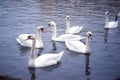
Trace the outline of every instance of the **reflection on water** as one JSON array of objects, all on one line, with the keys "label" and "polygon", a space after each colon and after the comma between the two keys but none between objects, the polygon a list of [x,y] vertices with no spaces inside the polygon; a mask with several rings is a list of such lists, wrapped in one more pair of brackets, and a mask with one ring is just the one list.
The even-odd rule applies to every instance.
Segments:
[{"label": "reflection on water", "polygon": [[52,49],[55,54],[56,49],[57,51],[56,42],[54,41],[52,41],[52,44],[53,48]]},{"label": "reflection on water", "polygon": [[26,47],[20,46],[20,50],[19,48],[20,52],[21,53],[19,54],[24,55],[28,53],[30,53],[30,48]]},{"label": "reflection on water", "polygon": [[0,80],[22,80],[20,78],[16,78],[6,75],[0,75]]},{"label": "reflection on water", "polygon": [[[55,69],[59,67],[60,65],[60,61],[58,64],[46,67],[41,68],[37,68],[37,70],[39,70],[50,71],[50,72]],[[36,69],[34,68],[28,68],[28,70],[31,75],[31,80],[36,80],[36,76],[35,73]]]},{"label": "reflection on water", "polygon": [[88,55],[85,55],[85,75],[87,76],[87,80],[91,80],[89,78],[89,76],[91,72],[90,73],[89,61],[90,54],[86,54]]},{"label": "reflection on water", "polygon": [[85,55],[85,74],[89,76],[90,74],[90,73],[89,60],[90,54],[86,54],[88,55]]},{"label": "reflection on water", "polygon": [[43,50],[43,47],[41,50],[40,48],[37,54],[37,56],[40,56]]},{"label": "reflection on water", "polygon": [[36,77],[35,72],[35,68],[28,68],[28,70],[31,75],[31,80],[35,80]]},{"label": "reflection on water", "polygon": [[109,30],[110,29],[106,28],[104,30],[104,42],[107,43]]}]

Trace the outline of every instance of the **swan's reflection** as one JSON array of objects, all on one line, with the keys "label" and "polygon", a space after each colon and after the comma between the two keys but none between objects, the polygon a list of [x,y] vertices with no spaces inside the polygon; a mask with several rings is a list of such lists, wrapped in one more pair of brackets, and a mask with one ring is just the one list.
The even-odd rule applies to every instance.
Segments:
[{"label": "swan's reflection", "polygon": [[22,51],[20,53],[21,55],[25,55],[25,54],[29,53],[29,52],[31,48],[20,46],[20,49],[18,50]]},{"label": "swan's reflection", "polygon": [[[30,53],[31,49],[32,48],[20,46],[20,49],[18,49],[22,52],[19,53],[22,55],[26,55],[24,54]],[[44,48],[38,49],[36,50],[39,50],[37,56],[40,56],[43,49]]]},{"label": "swan's reflection", "polygon": [[55,65],[50,66],[41,68],[38,68],[45,71],[51,71],[59,67],[61,63],[60,62]]},{"label": "swan's reflection", "polygon": [[[46,67],[41,68],[37,68],[37,70],[38,70],[51,71],[59,67],[60,63],[60,61],[58,64]],[[28,68],[29,72],[31,75],[31,80],[35,80],[36,78],[35,72],[36,68]]]},{"label": "swan's reflection", "polygon": [[89,78],[90,73],[89,60],[90,54],[86,54],[85,57],[85,75],[87,76],[87,80],[91,80]]},{"label": "swan's reflection", "polygon": [[32,76],[31,75],[31,80],[35,80],[36,76],[35,75],[35,68],[28,68],[29,72]]},{"label": "swan's reflection", "polygon": [[107,42],[108,38],[107,40],[109,29],[105,28],[107,29],[103,29],[105,30],[104,33],[104,40],[106,44]]},{"label": "swan's reflection", "polygon": [[40,56],[43,49],[42,47],[41,49],[39,49],[37,56]]},{"label": "swan's reflection", "polygon": [[53,48],[52,49],[54,53],[57,49],[56,46],[56,42],[54,41],[52,41],[52,46]]}]

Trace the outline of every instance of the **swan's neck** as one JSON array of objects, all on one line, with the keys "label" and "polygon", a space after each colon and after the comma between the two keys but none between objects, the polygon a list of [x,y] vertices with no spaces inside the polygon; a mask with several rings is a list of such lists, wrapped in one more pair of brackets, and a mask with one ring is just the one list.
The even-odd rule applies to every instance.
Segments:
[{"label": "swan's neck", "polygon": [[105,28],[108,28],[109,16],[107,15],[105,15]]},{"label": "swan's neck", "polygon": [[66,21],[66,32],[64,33],[69,33],[70,23],[67,19]]},{"label": "swan's neck", "polygon": [[41,31],[37,30],[36,33],[37,31],[36,36],[36,38],[41,46],[42,44],[41,35]]},{"label": "swan's neck", "polygon": [[53,26],[52,35],[52,40],[55,40],[56,38],[57,29],[56,31],[56,25]]},{"label": "swan's neck", "polygon": [[29,64],[28,62],[29,67],[34,67],[34,58],[35,60],[34,53],[34,52],[36,40],[35,38],[32,43],[31,52],[29,58]]},{"label": "swan's neck", "polygon": [[90,53],[90,45],[91,37],[87,37],[86,40],[86,53]]}]

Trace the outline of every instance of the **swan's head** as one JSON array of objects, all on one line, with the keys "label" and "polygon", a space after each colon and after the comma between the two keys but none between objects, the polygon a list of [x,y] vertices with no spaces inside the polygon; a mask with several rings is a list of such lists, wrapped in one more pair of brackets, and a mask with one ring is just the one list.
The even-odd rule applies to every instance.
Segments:
[{"label": "swan's head", "polygon": [[39,26],[38,25],[37,30],[40,31],[44,32],[44,27],[43,26]]},{"label": "swan's head", "polygon": [[48,26],[52,26],[52,27],[56,26],[56,23],[53,21],[52,21],[48,23]]},{"label": "swan's head", "polygon": [[88,39],[89,38],[92,36],[92,32],[88,31],[86,35],[87,35]]},{"label": "swan's head", "polygon": [[28,36],[26,40],[31,40],[29,39],[34,40],[35,40],[36,37],[35,34],[32,34]]},{"label": "swan's head", "polygon": [[70,20],[70,17],[68,16],[66,16],[66,20]]},{"label": "swan's head", "polygon": [[107,10],[105,13],[106,16],[110,14],[109,13]]}]

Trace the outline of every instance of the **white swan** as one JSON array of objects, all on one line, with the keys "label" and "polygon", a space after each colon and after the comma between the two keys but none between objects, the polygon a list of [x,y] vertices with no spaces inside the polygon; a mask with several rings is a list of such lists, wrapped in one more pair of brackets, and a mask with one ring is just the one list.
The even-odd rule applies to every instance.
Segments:
[{"label": "white swan", "polygon": [[68,16],[66,16],[66,29],[65,33],[69,33],[74,34],[78,33],[84,28],[81,26],[82,27],[78,26],[74,26],[70,27],[70,17]]},{"label": "white swan", "polygon": [[53,21],[52,21],[48,23],[48,26],[52,26],[53,30],[52,31],[52,40],[55,41],[66,42],[64,41],[68,39],[79,40],[84,39],[86,37],[82,37],[78,35],[69,34],[65,34],[61,35],[58,37],[56,37],[57,30],[56,29],[56,23]]},{"label": "white swan", "polygon": [[[28,47],[32,47],[32,40],[28,39],[30,40],[25,40],[27,39],[29,35],[32,35],[30,34],[22,34],[17,37],[19,38],[16,38],[17,42],[22,46]],[[36,39],[36,43],[35,48],[43,48],[44,46],[41,39],[41,30],[43,33],[44,29],[42,26],[38,26],[37,29],[36,33],[37,31],[36,36],[37,36]]]},{"label": "white swan", "polygon": [[92,33],[89,31],[88,31],[86,35],[87,36],[86,40],[86,44],[85,44],[80,41],[70,40],[66,40],[65,43],[66,46],[69,50],[74,51],[80,53],[90,53],[90,42]]},{"label": "white swan", "polygon": [[105,13],[105,28],[114,28],[118,27],[118,13],[115,17],[115,21],[110,21],[109,23],[109,12],[107,10]]},{"label": "white swan", "polygon": [[59,62],[60,62],[62,56],[64,52],[64,51],[59,52],[61,53],[55,54],[56,53],[49,54],[51,53],[47,54],[44,54],[36,58],[34,56],[34,51],[36,40],[36,36],[32,34],[33,35],[31,35],[27,38],[32,40],[32,44],[31,51],[29,58],[28,66],[32,68],[45,67],[57,64]]}]

